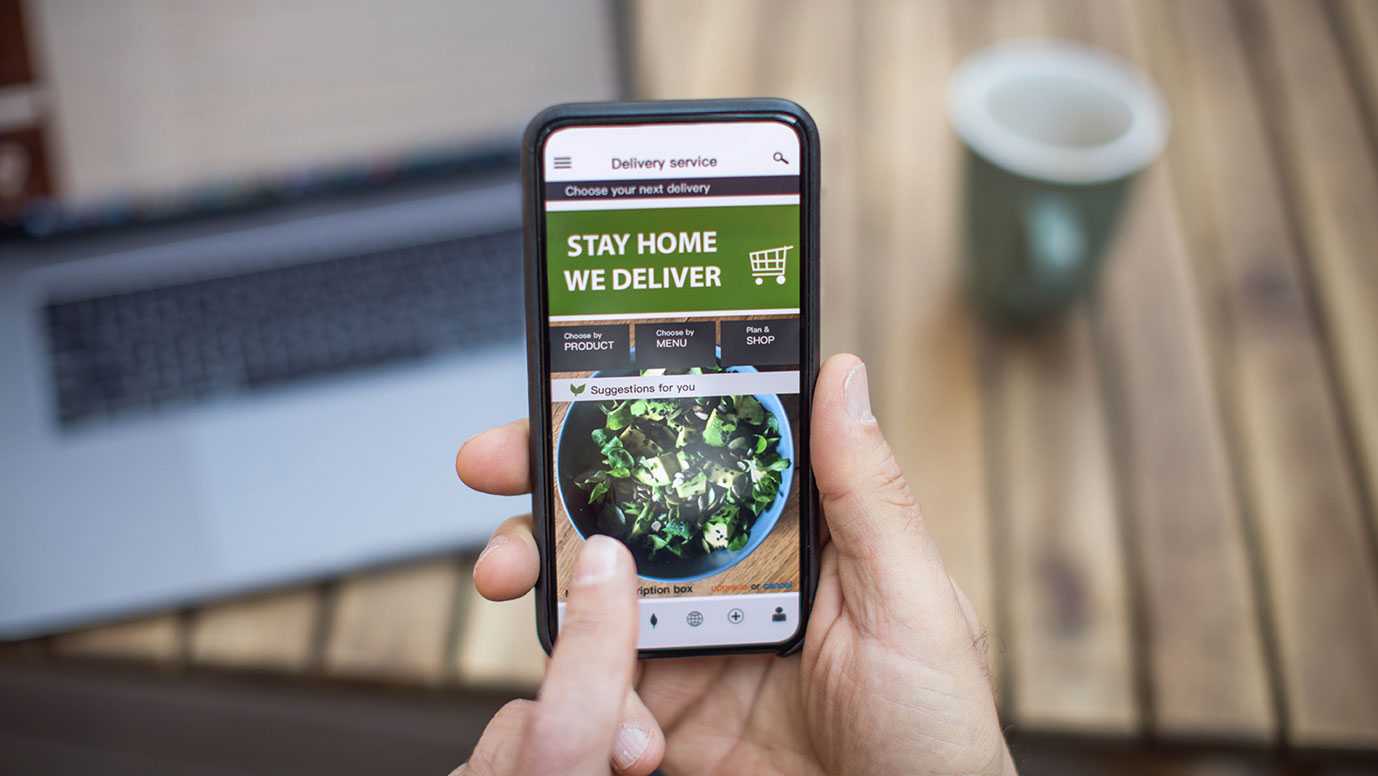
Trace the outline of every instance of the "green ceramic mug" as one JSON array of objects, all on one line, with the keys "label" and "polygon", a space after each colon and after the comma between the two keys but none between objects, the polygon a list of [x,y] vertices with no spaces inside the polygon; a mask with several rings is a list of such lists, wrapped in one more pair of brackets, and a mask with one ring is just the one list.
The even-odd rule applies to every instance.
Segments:
[{"label": "green ceramic mug", "polygon": [[1097,50],[1065,42],[1022,40],[1001,44],[972,55],[958,68],[949,86],[949,113],[954,128],[965,145],[965,213],[969,288],[978,307],[992,319],[1014,322],[1033,321],[1065,308],[1093,287],[1135,175],[1159,156],[1167,137],[1167,113],[1154,86],[1129,64]]}]

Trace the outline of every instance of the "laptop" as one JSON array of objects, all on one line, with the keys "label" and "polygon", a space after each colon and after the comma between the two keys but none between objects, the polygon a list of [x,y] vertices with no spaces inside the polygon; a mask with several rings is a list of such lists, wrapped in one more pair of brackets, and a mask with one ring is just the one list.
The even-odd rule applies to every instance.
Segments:
[{"label": "laptop", "polygon": [[618,98],[622,89],[618,10],[605,0],[552,3],[420,0],[399,4],[238,4],[37,0],[24,5],[24,64],[0,82],[0,177],[8,180],[0,226],[0,639],[11,639],[479,544],[501,518],[527,508],[524,500],[479,496],[457,483],[451,461],[460,442],[486,427],[525,415],[517,140],[527,118],[551,102]]}]

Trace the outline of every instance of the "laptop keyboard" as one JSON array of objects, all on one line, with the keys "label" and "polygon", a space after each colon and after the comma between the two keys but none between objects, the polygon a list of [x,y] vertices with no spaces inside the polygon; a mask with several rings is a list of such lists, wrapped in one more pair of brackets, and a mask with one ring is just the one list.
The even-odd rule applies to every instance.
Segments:
[{"label": "laptop keyboard", "polygon": [[510,231],[374,252],[106,296],[51,301],[44,307],[58,417],[63,426],[130,411],[281,385],[308,378],[379,367],[486,344],[519,341],[523,331],[520,231]]}]

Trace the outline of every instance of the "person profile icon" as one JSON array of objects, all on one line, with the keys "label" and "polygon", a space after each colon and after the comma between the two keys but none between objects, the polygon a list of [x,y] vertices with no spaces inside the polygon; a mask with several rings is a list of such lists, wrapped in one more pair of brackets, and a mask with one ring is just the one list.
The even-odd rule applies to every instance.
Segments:
[{"label": "person profile icon", "polygon": [[773,622],[782,622],[786,621],[787,617],[782,607],[776,606],[771,618]]}]

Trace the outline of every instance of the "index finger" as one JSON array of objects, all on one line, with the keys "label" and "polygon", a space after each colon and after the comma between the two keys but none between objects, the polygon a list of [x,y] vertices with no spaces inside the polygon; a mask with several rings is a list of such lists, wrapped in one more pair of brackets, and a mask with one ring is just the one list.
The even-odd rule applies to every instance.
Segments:
[{"label": "index finger", "polygon": [[521,773],[607,774],[615,736],[623,715],[624,704],[632,686],[637,652],[637,610],[635,565],[629,552],[619,541],[596,534],[585,543],[576,562],[565,611],[560,625],[556,644],[539,696],[537,708],[527,730]]},{"label": "index finger", "polygon": [[528,455],[529,425],[525,418],[483,432],[465,442],[457,453],[455,467],[461,480],[474,489],[496,495],[520,495],[531,491]]}]

